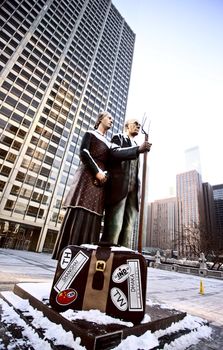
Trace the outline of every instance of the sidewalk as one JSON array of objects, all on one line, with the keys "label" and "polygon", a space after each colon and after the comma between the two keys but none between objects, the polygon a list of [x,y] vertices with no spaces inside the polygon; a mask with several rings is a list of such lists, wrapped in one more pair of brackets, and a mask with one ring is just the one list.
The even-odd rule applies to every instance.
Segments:
[{"label": "sidewalk", "polygon": [[56,267],[58,261],[52,260],[50,254],[43,253],[39,253],[17,250],[8,249],[4,249],[0,248],[0,291],[7,291],[13,289],[14,284],[21,282],[47,282],[52,281]]},{"label": "sidewalk", "polygon": [[[189,314],[201,317],[213,323],[214,325],[223,327],[223,281],[218,279],[210,278],[205,278],[188,274],[179,273],[179,272],[159,270],[160,269],[149,268],[148,274],[147,297],[154,302],[164,303],[170,305],[179,310],[188,312]],[[200,295],[200,282],[202,281],[204,293]]]},{"label": "sidewalk", "polygon": [[[204,290],[204,294],[199,294],[201,277],[170,271],[165,271],[148,267],[147,294],[147,300],[151,300],[154,303],[161,303],[165,304],[169,307],[175,308],[181,311],[185,311],[189,314],[201,317],[209,321],[212,327],[215,341],[207,341],[196,346],[196,348],[191,347],[190,350],[200,350],[223,349],[223,281],[211,278],[202,278]],[[52,282],[56,268],[57,261],[51,259],[51,254],[30,252],[24,251],[5,249],[0,249],[0,291],[12,290],[15,283],[23,282]]]}]

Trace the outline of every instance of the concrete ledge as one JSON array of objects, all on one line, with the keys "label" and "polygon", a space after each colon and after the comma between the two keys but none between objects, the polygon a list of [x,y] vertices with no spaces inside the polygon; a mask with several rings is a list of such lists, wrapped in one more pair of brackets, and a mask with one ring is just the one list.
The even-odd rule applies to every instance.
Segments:
[{"label": "concrete ledge", "polygon": [[158,264],[150,263],[149,267],[154,267],[163,270],[189,274],[194,275],[219,279],[223,279],[223,271],[218,271],[193,267],[186,266],[175,264],[168,264],[160,263]]}]

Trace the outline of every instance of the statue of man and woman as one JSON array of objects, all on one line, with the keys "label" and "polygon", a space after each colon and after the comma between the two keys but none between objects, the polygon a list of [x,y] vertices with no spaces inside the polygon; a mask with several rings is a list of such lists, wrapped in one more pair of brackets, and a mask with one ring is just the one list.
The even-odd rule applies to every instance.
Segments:
[{"label": "statue of man and woman", "polygon": [[[62,249],[68,245],[96,244],[101,240],[113,244],[117,244],[131,248],[131,239],[132,231],[139,207],[139,157],[140,153],[149,152],[152,145],[147,141],[143,142],[140,146],[134,141],[134,137],[138,135],[140,128],[140,124],[137,119],[127,120],[125,124],[125,132],[113,136],[111,142],[106,139],[106,132],[112,127],[113,121],[113,116],[109,113],[104,111],[99,114],[94,127],[94,130],[86,132],[83,137],[80,149],[80,164],[75,172],[73,182],[65,199],[63,206],[66,210],[65,214],[54,249],[52,259],[58,259]],[[101,225],[104,214],[104,229],[101,237]]]}]

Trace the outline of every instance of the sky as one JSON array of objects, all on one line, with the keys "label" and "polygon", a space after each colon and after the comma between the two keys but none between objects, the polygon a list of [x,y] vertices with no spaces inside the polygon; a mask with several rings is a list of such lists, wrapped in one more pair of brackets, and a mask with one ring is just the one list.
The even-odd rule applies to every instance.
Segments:
[{"label": "sky", "polygon": [[150,121],[149,137],[152,147],[148,157],[149,170],[148,175],[149,201],[166,198],[175,195],[176,181],[176,174],[186,171],[185,164],[185,151],[194,147],[199,147],[202,176],[202,181],[214,185],[223,183],[223,163],[222,159],[223,143],[223,23],[223,0],[112,0],[114,4],[136,35],[136,39],[134,53],[126,117],[142,119],[145,113]]}]

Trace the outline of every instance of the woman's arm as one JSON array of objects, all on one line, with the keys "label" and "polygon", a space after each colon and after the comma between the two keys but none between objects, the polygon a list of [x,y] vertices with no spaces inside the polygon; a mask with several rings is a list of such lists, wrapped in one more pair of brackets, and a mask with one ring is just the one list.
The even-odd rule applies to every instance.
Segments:
[{"label": "woman's arm", "polygon": [[103,170],[102,171],[91,155],[89,150],[90,148],[91,140],[93,135],[90,133],[88,132],[87,131],[83,137],[80,149],[80,158],[83,163],[88,167],[95,177],[97,179],[102,183],[104,183],[107,179],[106,175]]},{"label": "woman's arm", "polygon": [[92,137],[92,134],[88,132],[86,132],[83,137],[80,149],[80,158],[82,162],[86,165],[87,165],[94,175],[95,175],[101,170],[98,166],[94,159],[92,157],[89,150],[90,150],[90,146]]}]

